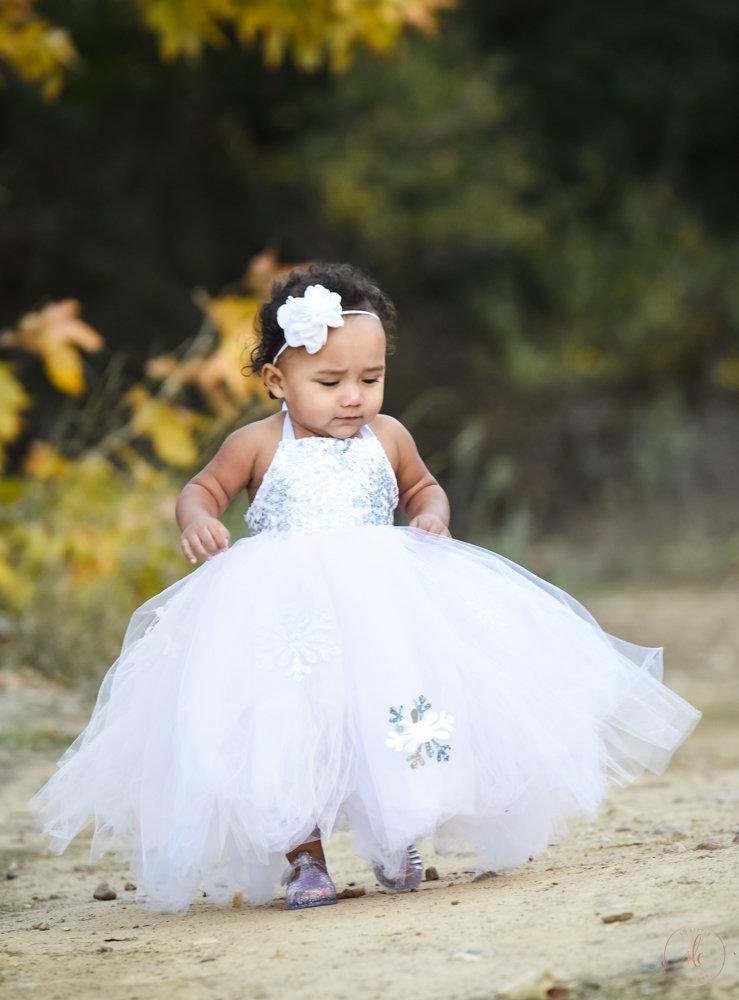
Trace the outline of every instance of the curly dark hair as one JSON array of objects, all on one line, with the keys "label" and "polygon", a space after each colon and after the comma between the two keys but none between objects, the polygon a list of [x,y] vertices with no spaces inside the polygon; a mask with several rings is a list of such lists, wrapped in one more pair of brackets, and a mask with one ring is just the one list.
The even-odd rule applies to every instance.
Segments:
[{"label": "curly dark hair", "polygon": [[256,374],[272,359],[284,342],[284,334],[276,319],[277,310],[289,295],[301,296],[309,285],[320,284],[341,296],[342,308],[349,309],[362,308],[374,310],[381,319],[386,336],[388,354],[393,353],[395,342],[396,309],[392,301],[370,278],[357,268],[347,263],[312,262],[306,267],[295,268],[283,279],[275,279],[270,290],[270,299],[261,305],[255,321],[255,327],[259,337],[257,345],[251,353],[251,363],[241,370]]}]

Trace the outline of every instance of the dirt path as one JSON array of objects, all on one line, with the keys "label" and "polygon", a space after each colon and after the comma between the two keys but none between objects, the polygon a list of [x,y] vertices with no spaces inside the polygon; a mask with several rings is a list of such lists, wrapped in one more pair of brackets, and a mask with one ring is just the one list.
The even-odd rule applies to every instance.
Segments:
[{"label": "dirt path", "polygon": [[[627,789],[612,788],[595,824],[576,820],[561,843],[517,870],[474,882],[469,856],[435,858],[426,842],[419,845],[426,864],[436,864],[440,878],[407,895],[385,894],[376,884],[370,868],[352,855],[350,837],[339,833],[325,846],[330,869],[339,890],[354,881],[367,895],[299,913],[284,911],[280,897],[262,908],[216,909],[201,897],[185,916],[151,914],[131,901],[125,866],[106,858],[92,866],[87,862],[89,838],[80,838],[60,858],[46,852],[23,805],[53,769],[56,759],[86,721],[89,705],[80,706],[74,696],[0,672],[0,875],[13,870],[18,876],[1,881],[0,997],[84,1000],[104,994],[106,1000],[288,998],[404,998],[585,997],[739,997],[739,797],[739,589],[709,591],[612,592],[586,601],[607,630],[641,643],[666,645],[666,682],[704,712],[704,717],[662,777],[647,775]],[[110,881],[119,894],[114,901],[94,901],[91,894],[100,880]],[[604,924],[602,917],[627,912],[632,917]],[[712,849],[697,847],[712,837],[722,846]]]}]

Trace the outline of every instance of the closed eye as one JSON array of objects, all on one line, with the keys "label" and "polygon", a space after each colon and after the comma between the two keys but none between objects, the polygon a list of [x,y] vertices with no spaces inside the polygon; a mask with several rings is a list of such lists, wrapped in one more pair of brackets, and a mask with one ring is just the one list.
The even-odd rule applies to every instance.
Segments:
[{"label": "closed eye", "polygon": [[[324,386],[331,387],[337,385],[339,381],[320,381],[319,379],[319,384]],[[363,380],[366,384],[370,384],[375,383],[380,381],[379,377],[374,378],[364,379]]]}]

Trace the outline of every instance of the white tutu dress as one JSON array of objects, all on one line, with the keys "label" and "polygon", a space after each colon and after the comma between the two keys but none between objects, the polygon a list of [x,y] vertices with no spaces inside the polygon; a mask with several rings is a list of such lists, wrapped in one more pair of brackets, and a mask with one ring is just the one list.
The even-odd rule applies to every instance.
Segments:
[{"label": "white tutu dress", "polygon": [[486,548],[392,523],[399,489],[384,448],[366,424],[357,438],[295,437],[286,411],[282,439],[245,519],[251,532],[140,606],[130,618],[119,657],[105,675],[88,725],[59,759],[58,769],[28,803],[56,854],[92,821],[91,860],[109,851],[129,863],[139,902],[153,910],[183,911],[202,888],[216,905],[228,905],[238,889],[252,906],[274,898],[287,863],[284,855],[319,828],[325,841],[334,830],[351,831],[357,856],[382,863],[390,878],[401,874],[407,846],[428,836],[439,853],[473,851],[479,868],[510,869],[560,839],[570,815],[596,816],[610,780],[625,787],[647,769],[659,775],[703,714],[662,682],[662,649],[635,645],[607,634],[582,605],[560,589]]}]

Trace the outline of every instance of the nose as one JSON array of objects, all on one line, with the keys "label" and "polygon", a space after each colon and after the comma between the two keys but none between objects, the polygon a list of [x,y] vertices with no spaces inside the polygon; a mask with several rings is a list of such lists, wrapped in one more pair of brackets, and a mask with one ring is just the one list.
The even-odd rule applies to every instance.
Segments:
[{"label": "nose", "polygon": [[357,387],[352,388],[347,388],[347,389],[342,398],[342,405],[345,407],[359,406],[362,401],[362,397],[361,390]]}]

